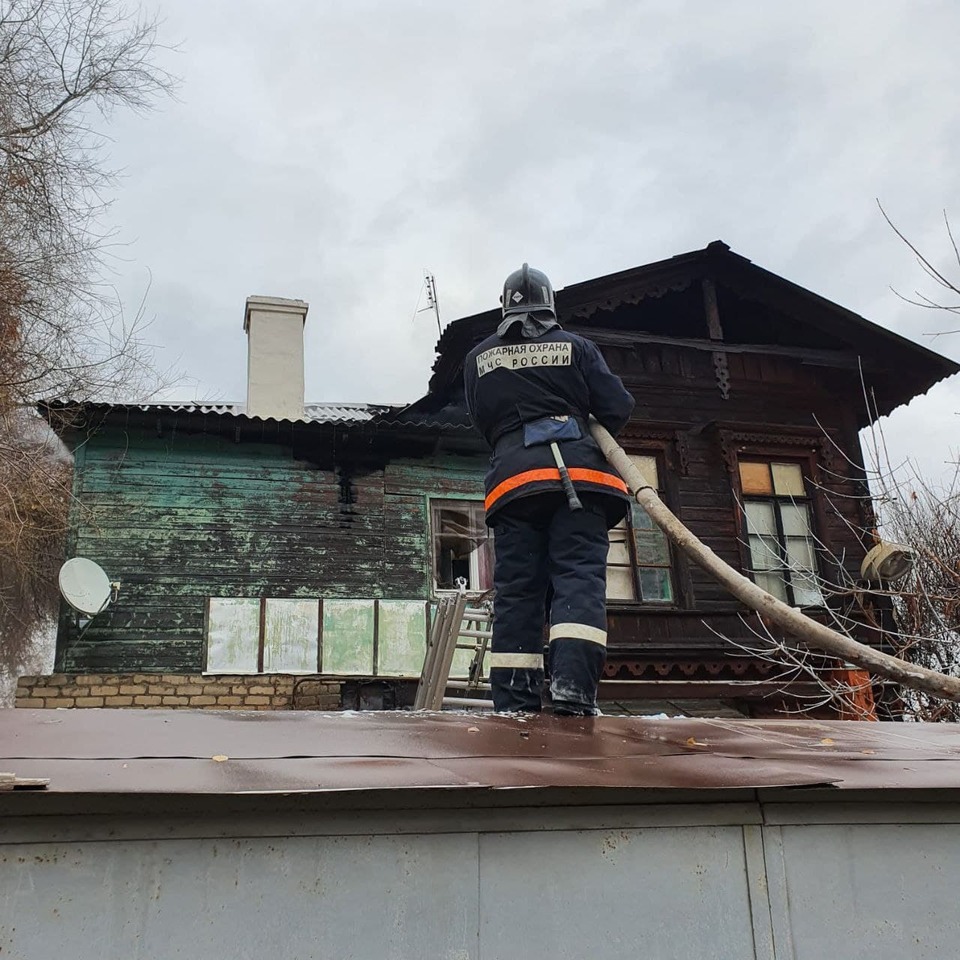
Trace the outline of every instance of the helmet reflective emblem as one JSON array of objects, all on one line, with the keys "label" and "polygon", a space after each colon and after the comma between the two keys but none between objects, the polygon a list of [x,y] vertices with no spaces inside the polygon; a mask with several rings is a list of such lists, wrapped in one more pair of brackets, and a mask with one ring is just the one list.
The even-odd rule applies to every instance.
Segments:
[{"label": "helmet reflective emblem", "polygon": [[518,303],[523,300],[523,296],[520,291],[516,291],[511,298],[514,303]]}]

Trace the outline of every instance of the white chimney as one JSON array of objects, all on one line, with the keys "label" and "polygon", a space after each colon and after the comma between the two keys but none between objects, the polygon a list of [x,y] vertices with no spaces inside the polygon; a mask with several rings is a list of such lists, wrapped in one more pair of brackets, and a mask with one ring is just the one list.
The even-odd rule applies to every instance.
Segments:
[{"label": "white chimney", "polygon": [[304,360],[303,331],[309,305],[305,301],[282,298],[251,296],[246,299],[244,329],[248,336],[248,364],[246,414],[254,417],[299,420],[304,418]]}]

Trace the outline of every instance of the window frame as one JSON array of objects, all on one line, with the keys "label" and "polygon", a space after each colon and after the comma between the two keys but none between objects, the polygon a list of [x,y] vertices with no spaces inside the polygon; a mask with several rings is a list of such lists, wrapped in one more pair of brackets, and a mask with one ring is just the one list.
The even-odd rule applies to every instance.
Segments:
[{"label": "window frame", "polygon": [[[781,503],[802,503],[807,506],[808,525],[815,566],[812,572],[819,581],[825,581],[824,546],[820,531],[823,527],[822,504],[816,490],[819,466],[816,449],[804,449],[800,445],[752,444],[738,447],[730,463],[733,489],[736,497],[736,515],[741,571],[756,584],[756,572],[749,542],[749,533],[745,506],[747,502],[771,503],[773,511],[781,569],[769,571],[779,575],[785,572],[790,573],[790,564],[787,556],[786,539],[780,507]],[[742,462],[783,463],[800,465],[804,496],[744,494],[739,466]],[[828,605],[821,592],[821,603],[797,605],[792,575],[789,579],[781,577],[786,593],[788,606],[822,610]]]},{"label": "window frame", "polygon": [[[427,557],[427,583],[429,598],[436,600],[457,593],[456,587],[447,588],[438,586],[435,575],[438,568],[437,547],[434,525],[434,510],[446,504],[470,504],[479,508],[481,516],[485,515],[483,495],[451,494],[427,494],[426,499],[426,520],[428,544]],[[483,597],[493,589],[493,565],[495,558],[493,544],[494,534],[492,529],[485,526],[487,533],[486,542],[491,545],[491,585],[485,589],[468,587],[465,594],[474,600]]]},{"label": "window frame", "polygon": [[[685,594],[679,561],[679,554],[671,540],[663,534],[667,550],[668,564],[663,566],[639,563],[636,544],[636,533],[633,522],[633,509],[635,502],[631,497],[631,504],[626,516],[627,543],[635,597],[631,599],[606,599],[606,606],[614,611],[663,611],[679,609],[685,606],[684,599]],[[668,506],[675,498],[673,488],[673,472],[670,468],[669,441],[648,438],[639,435],[624,437],[624,451],[631,457],[652,457],[657,463],[657,493]],[[667,569],[671,587],[672,597],[670,601],[643,600],[640,573],[643,568]],[[655,531],[660,529],[654,524]]]}]

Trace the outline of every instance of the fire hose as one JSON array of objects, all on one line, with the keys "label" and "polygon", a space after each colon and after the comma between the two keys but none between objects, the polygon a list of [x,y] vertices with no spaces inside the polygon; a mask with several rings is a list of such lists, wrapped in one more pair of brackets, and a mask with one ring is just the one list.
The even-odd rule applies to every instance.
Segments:
[{"label": "fire hose", "polygon": [[798,639],[804,644],[862,668],[870,673],[951,701],[960,702],[960,679],[900,659],[861,643],[815,620],[780,600],[731,567],[697,537],[667,508],[643,474],[609,432],[592,417],[590,423],[591,433],[608,461],[619,473],[636,501],[664,533],[668,539],[744,604]]}]

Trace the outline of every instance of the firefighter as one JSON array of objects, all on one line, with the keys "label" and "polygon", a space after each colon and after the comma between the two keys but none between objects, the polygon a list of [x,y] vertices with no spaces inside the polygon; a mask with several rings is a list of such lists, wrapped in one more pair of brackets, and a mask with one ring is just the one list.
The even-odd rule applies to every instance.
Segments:
[{"label": "firefighter", "polygon": [[596,691],[606,656],[606,567],[609,529],[625,517],[629,501],[625,483],[608,464],[587,429],[590,414],[615,436],[628,421],[635,402],[592,341],[564,331],[558,322],[553,288],[545,274],[525,264],[506,279],[502,297],[502,320],[496,332],[471,351],[465,361],[465,394],[471,420],[493,450],[485,482],[486,523],[494,530],[494,625],[489,665],[495,710],[537,712],[542,708],[544,618],[549,601],[549,648],[550,695],[555,715],[597,716]]}]

